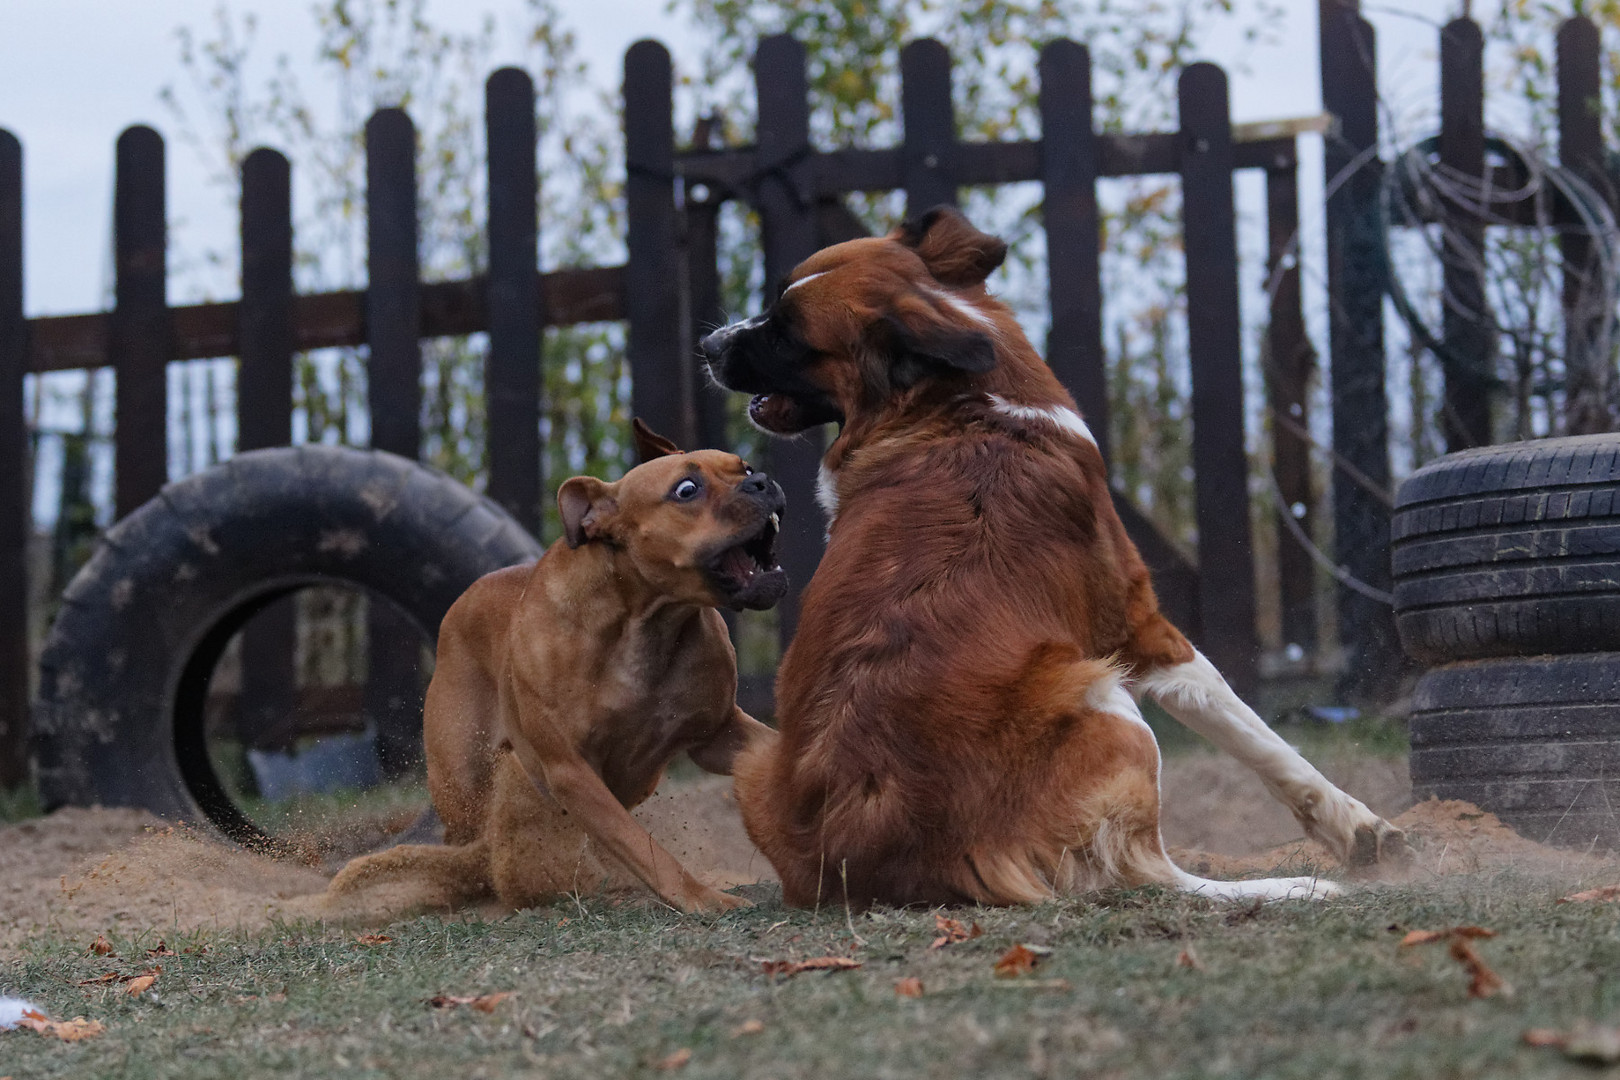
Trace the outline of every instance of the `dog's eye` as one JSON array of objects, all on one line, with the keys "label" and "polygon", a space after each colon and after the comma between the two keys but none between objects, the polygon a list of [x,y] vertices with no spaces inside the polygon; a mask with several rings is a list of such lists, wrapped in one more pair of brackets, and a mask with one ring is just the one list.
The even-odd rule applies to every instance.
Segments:
[{"label": "dog's eye", "polygon": [[686,478],[678,482],[670,492],[670,497],[678,501],[689,501],[697,496],[701,492],[701,487],[694,479]]}]

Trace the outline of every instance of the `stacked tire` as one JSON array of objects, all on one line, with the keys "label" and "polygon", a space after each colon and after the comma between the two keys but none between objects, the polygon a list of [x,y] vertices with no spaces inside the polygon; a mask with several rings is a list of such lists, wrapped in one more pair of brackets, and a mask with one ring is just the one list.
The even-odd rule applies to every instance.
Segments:
[{"label": "stacked tire", "polygon": [[1416,685],[1410,722],[1414,795],[1467,800],[1493,813],[1531,839],[1569,847],[1620,848],[1620,435],[1596,435],[1496,446],[1449,455],[1418,471],[1401,486],[1391,535],[1396,623],[1405,651],[1434,666]]}]

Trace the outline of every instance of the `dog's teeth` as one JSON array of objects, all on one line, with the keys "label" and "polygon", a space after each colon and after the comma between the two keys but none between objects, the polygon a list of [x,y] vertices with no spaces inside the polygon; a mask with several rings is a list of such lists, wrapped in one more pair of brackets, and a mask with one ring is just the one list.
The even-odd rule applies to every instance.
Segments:
[{"label": "dog's teeth", "polygon": [[768,520],[773,529],[779,529],[780,518],[778,513],[773,512]]}]

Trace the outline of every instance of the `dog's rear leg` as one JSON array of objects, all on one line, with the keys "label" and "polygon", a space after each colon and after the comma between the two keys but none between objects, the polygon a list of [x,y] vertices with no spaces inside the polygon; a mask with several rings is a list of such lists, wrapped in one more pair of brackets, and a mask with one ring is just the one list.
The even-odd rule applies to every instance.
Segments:
[{"label": "dog's rear leg", "polygon": [[1269,791],[1290,809],[1309,837],[1324,845],[1334,856],[1353,866],[1403,859],[1407,853],[1404,834],[1328,781],[1239,698],[1208,659],[1196,652],[1190,662],[1147,670],[1136,679],[1135,692],[1149,694],[1178,721],[1255,771]]},{"label": "dog's rear leg", "polygon": [[351,860],[330,882],[326,894],[331,897],[351,897],[384,887],[408,887],[410,896],[402,898],[403,906],[411,908],[450,908],[486,898],[491,892],[488,848],[484,840],[479,839],[470,844],[458,846],[405,844]]}]

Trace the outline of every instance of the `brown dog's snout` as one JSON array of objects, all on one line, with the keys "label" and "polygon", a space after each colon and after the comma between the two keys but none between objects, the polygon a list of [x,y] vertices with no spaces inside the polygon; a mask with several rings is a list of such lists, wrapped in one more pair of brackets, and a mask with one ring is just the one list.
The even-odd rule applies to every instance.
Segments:
[{"label": "brown dog's snout", "polygon": [[738,494],[747,497],[760,504],[766,512],[781,515],[785,509],[785,495],[781,487],[762,472],[754,472],[747,476],[736,488]]}]

